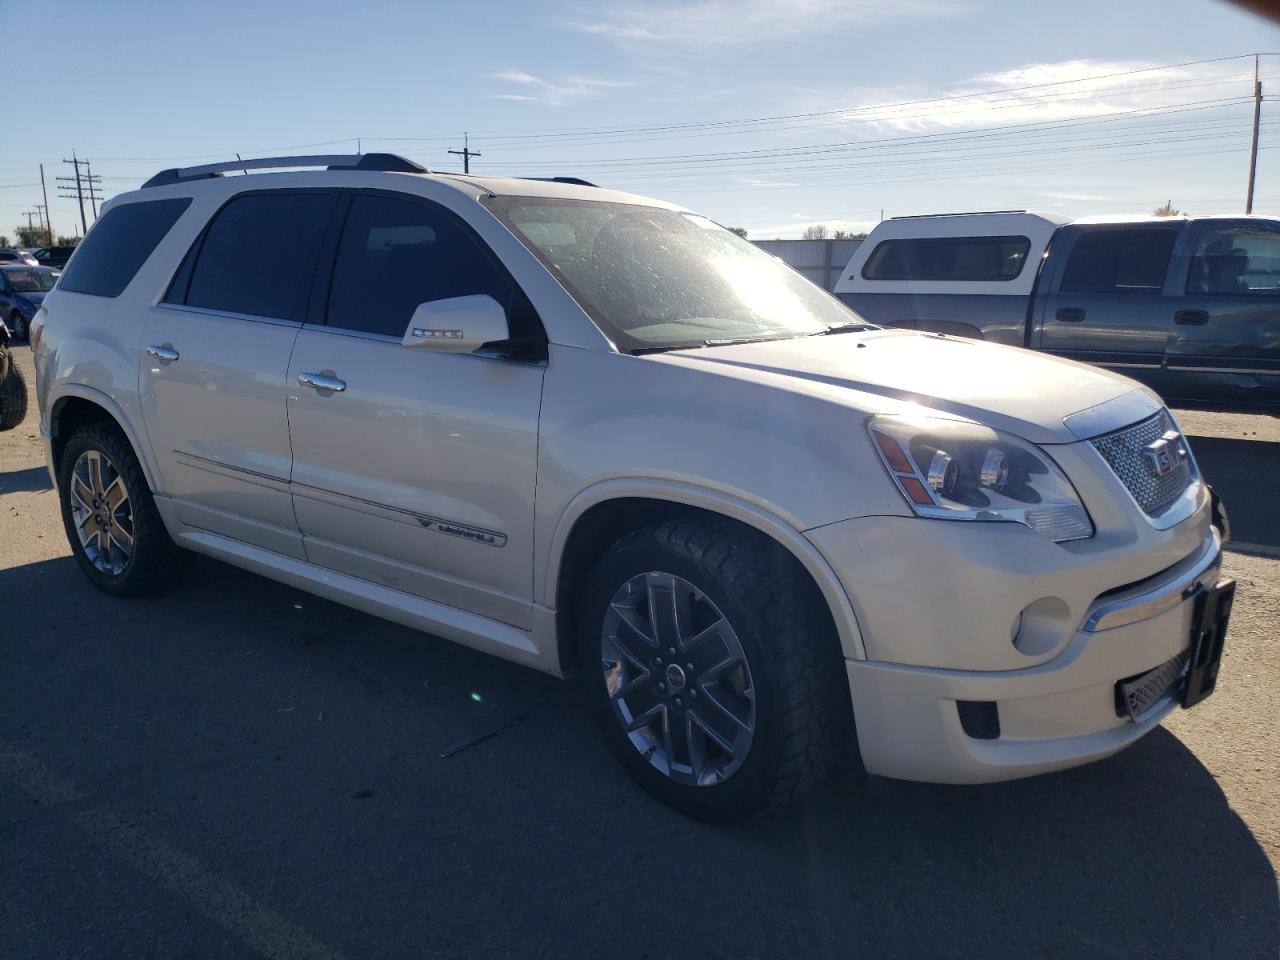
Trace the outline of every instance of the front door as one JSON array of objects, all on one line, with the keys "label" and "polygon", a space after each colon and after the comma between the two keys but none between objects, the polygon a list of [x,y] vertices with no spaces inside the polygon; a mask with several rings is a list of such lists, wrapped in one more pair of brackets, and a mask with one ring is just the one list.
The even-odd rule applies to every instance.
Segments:
[{"label": "front door", "polygon": [[224,206],[189,253],[164,303],[150,309],[144,334],[139,383],[145,423],[160,475],[160,495],[173,498],[179,521],[187,525],[299,558],[304,558],[288,486],[291,459],[285,397],[289,357],[307,308],[320,242],[337,198],[332,192],[277,192],[239,195]]},{"label": "front door", "polygon": [[1171,382],[1170,395],[1181,399],[1216,402],[1280,404],[1280,229],[1274,223],[1257,220],[1210,220],[1193,223],[1188,249],[1186,278],[1170,305],[1173,322],[1166,363]]},{"label": "front door", "polygon": [[1050,294],[1043,302],[1039,342],[1031,345],[1050,353],[1111,368],[1144,380],[1159,390],[1166,342],[1173,322],[1162,296],[1181,223],[1104,226],[1066,227],[1060,241],[1054,241],[1053,256],[1065,256],[1049,281]]},{"label": "front door", "polygon": [[415,308],[422,302],[472,294],[491,294],[507,308],[513,335],[541,336],[541,327],[523,295],[478,238],[456,216],[425,200],[363,191],[350,196],[322,322],[304,326],[295,345],[287,379],[294,507],[309,561],[375,583],[527,629],[532,619],[533,509],[543,363],[404,347],[400,343]]}]

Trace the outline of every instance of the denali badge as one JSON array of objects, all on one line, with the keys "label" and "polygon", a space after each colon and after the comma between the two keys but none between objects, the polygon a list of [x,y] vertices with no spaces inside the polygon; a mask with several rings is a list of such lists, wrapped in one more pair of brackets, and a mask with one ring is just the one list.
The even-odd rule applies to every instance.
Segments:
[{"label": "denali badge", "polygon": [[1175,430],[1169,430],[1158,439],[1143,448],[1143,453],[1154,477],[1163,478],[1172,472],[1187,459],[1187,452],[1180,434]]}]

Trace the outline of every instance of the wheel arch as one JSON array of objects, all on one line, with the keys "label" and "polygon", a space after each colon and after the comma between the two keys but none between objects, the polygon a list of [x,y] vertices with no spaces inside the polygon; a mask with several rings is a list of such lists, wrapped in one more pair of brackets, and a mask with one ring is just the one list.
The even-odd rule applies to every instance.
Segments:
[{"label": "wheel arch", "polygon": [[835,573],[814,545],[794,526],[759,505],[734,496],[681,483],[615,480],[598,484],[579,494],[566,508],[555,529],[546,566],[547,578],[542,594],[545,604],[556,611],[556,642],[562,672],[573,672],[573,619],[578,589],[590,565],[609,547],[628,532],[664,520],[698,515],[717,520],[728,520],[764,535],[799,563],[823,597],[836,630],[845,658],[866,659],[862,636],[852,605]]},{"label": "wheel arch", "polygon": [[67,386],[52,402],[49,409],[48,426],[52,465],[55,473],[67,441],[79,427],[92,423],[109,422],[116,426],[126,438],[139,462],[148,486],[153,490],[157,489],[154,475],[143,447],[123,410],[109,395],[89,387],[77,384]]}]

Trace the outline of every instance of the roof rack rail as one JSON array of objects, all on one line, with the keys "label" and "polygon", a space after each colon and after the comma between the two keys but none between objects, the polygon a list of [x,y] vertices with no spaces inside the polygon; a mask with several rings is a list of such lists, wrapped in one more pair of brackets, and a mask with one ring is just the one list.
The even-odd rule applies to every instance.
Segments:
[{"label": "roof rack rail", "polygon": [[907,219],[918,219],[957,216],[1000,214],[1024,214],[1030,212],[1025,209],[1007,209],[999,210],[967,211],[944,213],[917,215],[906,215],[889,217],[890,220]]},{"label": "roof rack rail", "polygon": [[553,176],[551,177],[523,177],[518,179],[537,181],[552,182],[593,187],[597,187],[599,185],[581,178],[568,176]]},{"label": "roof rack rail", "polygon": [[384,153],[369,154],[296,156],[248,159],[181,168],[172,168],[161,171],[144,183],[142,189],[190,180],[219,177],[228,172],[303,167],[323,167],[327,169],[348,169],[368,171],[419,173],[430,173],[427,168],[397,155]]}]

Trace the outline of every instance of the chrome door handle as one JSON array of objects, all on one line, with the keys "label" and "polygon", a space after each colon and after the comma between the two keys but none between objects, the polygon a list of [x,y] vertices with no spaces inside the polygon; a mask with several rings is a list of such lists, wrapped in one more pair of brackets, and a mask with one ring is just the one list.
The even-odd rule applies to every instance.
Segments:
[{"label": "chrome door handle", "polygon": [[145,348],[145,352],[153,358],[163,363],[168,363],[178,360],[180,356],[179,352],[169,347],[152,345]]},{"label": "chrome door handle", "polygon": [[336,377],[318,373],[300,373],[297,378],[298,382],[302,385],[310,387],[319,391],[338,393],[345,391],[347,386],[346,382]]}]

